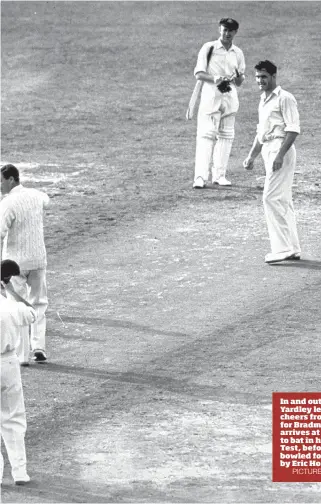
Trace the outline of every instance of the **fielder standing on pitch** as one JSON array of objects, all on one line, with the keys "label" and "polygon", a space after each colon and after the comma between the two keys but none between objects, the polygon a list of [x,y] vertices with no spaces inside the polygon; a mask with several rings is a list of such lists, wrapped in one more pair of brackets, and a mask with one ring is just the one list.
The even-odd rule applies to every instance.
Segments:
[{"label": "fielder standing on pitch", "polygon": [[226,173],[234,136],[235,117],[239,107],[239,102],[236,87],[241,85],[244,81],[245,61],[242,50],[233,44],[233,40],[239,28],[238,22],[230,18],[224,18],[219,21],[219,28],[220,38],[215,41],[205,43],[200,50],[194,72],[197,81],[202,81],[201,96],[197,122],[197,131],[195,165],[194,188],[204,188],[209,178],[211,167],[213,162],[212,177],[212,182],[226,186],[232,183],[226,179]]},{"label": "fielder standing on pitch", "polygon": [[[27,327],[36,321],[36,313],[34,309],[24,303],[8,299],[5,286],[9,284],[11,278],[20,274],[20,267],[15,261],[7,260],[1,262],[1,284],[0,307],[1,347],[1,436],[6,447],[7,453],[11,466],[12,477],[17,485],[22,485],[29,482],[30,478],[27,472],[27,465],[25,445],[25,435],[27,427],[25,407],[19,362],[16,352],[19,342],[19,331],[23,326]],[[4,461],[0,452],[0,476],[2,484]]]},{"label": "fielder standing on pitch", "polygon": [[[48,304],[46,277],[47,258],[44,237],[43,223],[44,211],[49,205],[49,196],[45,193],[35,189],[24,187],[20,182],[20,175],[18,170],[12,163],[1,167],[1,192],[4,197],[0,203],[0,234],[3,241],[2,259],[12,259],[20,265],[20,275],[12,277],[12,284],[15,292],[29,304],[33,306],[37,315],[37,321],[30,326],[30,341],[29,337],[29,327],[25,326],[20,328],[20,343],[17,349],[19,360],[22,365],[29,365],[30,344],[36,362],[43,362],[48,359],[45,352],[46,334],[46,319],[45,315]],[[8,291],[8,297],[16,298]]]},{"label": "fielder standing on pitch", "polygon": [[300,247],[292,199],[292,187],[296,163],[296,153],[294,142],[300,131],[300,123],[296,100],[292,94],[277,86],[276,80],[277,68],[272,62],[265,60],[258,63],[255,67],[257,84],[263,92],[259,106],[259,123],[257,127],[257,134],[248,156],[242,165],[248,170],[252,170],[257,156],[261,153],[264,161],[266,174],[263,196],[263,203],[272,251],[265,256],[265,263],[274,263],[286,260],[300,259]]}]

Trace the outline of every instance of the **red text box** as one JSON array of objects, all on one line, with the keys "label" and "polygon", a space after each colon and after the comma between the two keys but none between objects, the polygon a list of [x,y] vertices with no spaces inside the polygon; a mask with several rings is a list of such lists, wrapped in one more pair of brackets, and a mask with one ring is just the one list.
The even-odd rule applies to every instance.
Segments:
[{"label": "red text box", "polygon": [[272,420],[272,444],[273,448],[272,459],[272,480],[275,482],[321,482],[321,392],[316,393],[304,392],[276,392],[272,394],[272,405],[273,409]]}]

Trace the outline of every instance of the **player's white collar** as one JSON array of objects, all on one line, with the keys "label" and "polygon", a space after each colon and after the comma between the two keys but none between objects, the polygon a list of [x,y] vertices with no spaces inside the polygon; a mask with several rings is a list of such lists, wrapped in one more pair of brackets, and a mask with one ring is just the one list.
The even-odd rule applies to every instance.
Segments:
[{"label": "player's white collar", "polygon": [[264,102],[269,101],[273,95],[279,96],[278,95],[280,94],[281,90],[282,89],[280,85],[273,89],[273,90],[267,98],[264,91],[261,95],[261,101]]},{"label": "player's white collar", "polygon": [[233,43],[232,43],[231,47],[227,50],[222,43],[221,39],[218,39],[217,42],[218,42],[218,46],[219,48],[223,48],[228,51],[232,50],[235,51],[235,47]]}]

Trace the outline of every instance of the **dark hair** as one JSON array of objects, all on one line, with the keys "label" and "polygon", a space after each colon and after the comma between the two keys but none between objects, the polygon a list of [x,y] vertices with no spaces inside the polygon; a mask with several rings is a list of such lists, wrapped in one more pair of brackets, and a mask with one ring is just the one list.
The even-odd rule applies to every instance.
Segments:
[{"label": "dark hair", "polygon": [[4,165],[1,169],[1,173],[6,180],[7,180],[11,177],[13,177],[16,182],[18,182],[20,181],[19,176],[19,172],[17,168],[15,166],[11,164],[6,164],[8,165]]},{"label": "dark hair", "polygon": [[223,26],[229,30],[232,31],[237,31],[239,27],[239,23],[235,20],[231,18],[221,18],[219,22],[219,26]]},{"label": "dark hair", "polygon": [[277,68],[271,61],[267,60],[263,61],[260,61],[255,67],[256,70],[265,70],[271,75],[273,75],[277,73]]},{"label": "dark hair", "polygon": [[14,276],[20,275],[20,270],[19,266],[15,261],[8,259],[1,261],[1,281],[9,277]]}]

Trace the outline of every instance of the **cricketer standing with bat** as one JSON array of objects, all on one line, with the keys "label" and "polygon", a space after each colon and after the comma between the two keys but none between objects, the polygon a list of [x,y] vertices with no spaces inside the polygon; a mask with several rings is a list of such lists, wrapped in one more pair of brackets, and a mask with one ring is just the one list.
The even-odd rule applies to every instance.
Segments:
[{"label": "cricketer standing with bat", "polygon": [[[199,52],[194,74],[197,81],[187,114],[187,118],[191,118],[193,114],[191,108],[195,107],[197,91],[201,92],[200,103],[198,112],[195,165],[194,188],[204,188],[209,179],[212,163],[212,182],[221,185],[232,185],[226,178],[226,173],[234,136],[235,117],[239,107],[237,89],[244,82],[245,62],[243,51],[232,43],[239,27],[238,22],[230,18],[224,18],[219,21],[219,27],[220,39],[205,43]],[[210,59],[208,57],[211,50]]]}]

